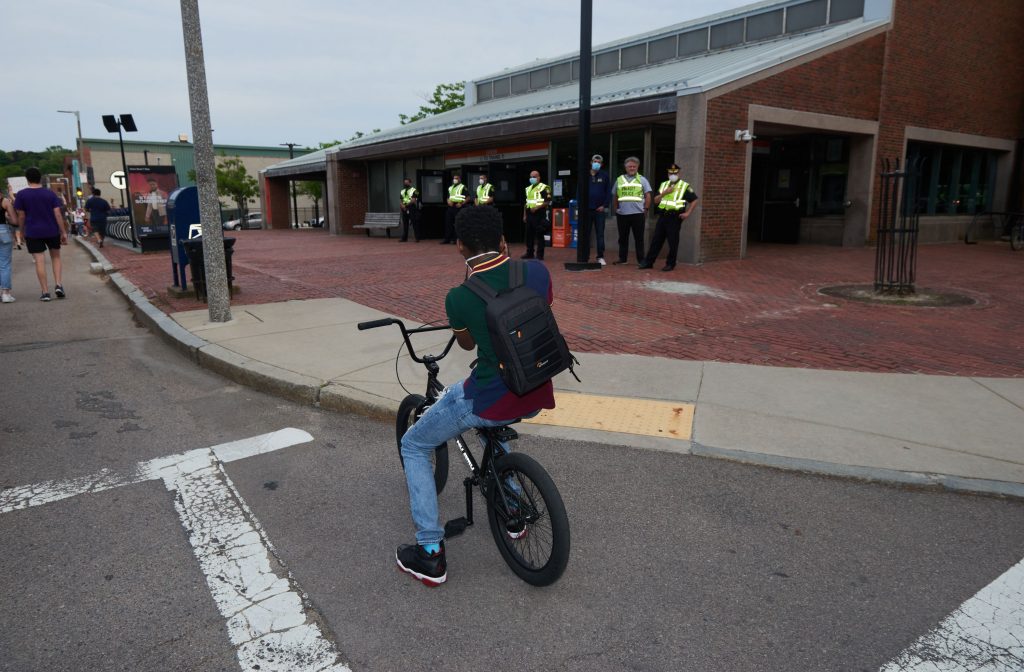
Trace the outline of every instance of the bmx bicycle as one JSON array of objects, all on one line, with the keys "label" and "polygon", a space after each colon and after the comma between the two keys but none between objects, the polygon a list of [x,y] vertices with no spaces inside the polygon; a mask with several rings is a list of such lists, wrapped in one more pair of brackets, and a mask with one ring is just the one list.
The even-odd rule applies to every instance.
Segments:
[{"label": "bmx bicycle", "polygon": [[[506,425],[476,429],[483,451],[479,463],[461,434],[453,439],[471,473],[464,479],[466,515],[445,523],[445,538],[460,535],[473,524],[473,490],[478,489],[484,498],[490,530],[501,556],[517,576],[533,586],[548,586],[560,578],[568,563],[570,548],[570,529],[563,501],[552,479],[538,462],[523,453],[509,451],[505,445],[519,437],[511,426],[516,420]],[[405,346],[412,361],[424,365],[428,374],[425,395],[409,394],[400,404],[396,422],[396,436],[401,460],[401,439],[405,433],[441,395],[445,389],[438,379],[439,361],[448,355],[456,339],[453,334],[440,355],[417,355],[410,339],[410,335],[450,329],[448,325],[407,329],[401,320],[386,318],[357,324],[360,331],[396,324],[401,331]],[[435,449],[433,463],[436,490],[439,494],[446,485],[448,473],[448,447],[446,442]]]}]

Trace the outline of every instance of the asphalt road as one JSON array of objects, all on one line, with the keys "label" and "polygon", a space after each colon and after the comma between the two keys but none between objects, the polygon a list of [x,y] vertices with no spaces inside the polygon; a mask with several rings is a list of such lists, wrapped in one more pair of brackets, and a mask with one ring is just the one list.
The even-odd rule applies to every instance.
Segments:
[{"label": "asphalt road", "polygon": [[[309,599],[315,617],[352,670],[435,669],[774,671],[874,671],[1024,556],[1024,503],[788,473],[696,457],[528,436],[515,447],[536,457],[556,479],[570,514],[573,547],[568,571],[555,586],[538,590],[521,582],[504,565],[484,523],[448,543],[449,582],[433,591],[394,570],[394,547],[413,535],[391,424],[303,407],[230,383],[197,367],[134,323],[122,298],[99,277],[88,275],[85,253],[66,247],[68,300],[40,304],[26,254],[16,252],[16,302],[0,308],[0,487],[8,488],[112,470],[128,472],[141,461],[293,427],[309,432],[314,441],[225,465],[226,472]],[[0,514],[0,670],[238,670],[238,659],[168,491],[160,481],[148,481]],[[446,516],[462,513],[461,463],[453,459],[451,484],[441,498]]]}]

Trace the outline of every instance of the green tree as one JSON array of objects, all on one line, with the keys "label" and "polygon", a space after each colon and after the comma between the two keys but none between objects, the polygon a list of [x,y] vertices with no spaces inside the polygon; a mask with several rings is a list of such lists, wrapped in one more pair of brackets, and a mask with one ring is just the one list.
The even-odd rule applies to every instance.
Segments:
[{"label": "green tree", "polygon": [[411,116],[399,114],[399,122],[403,125],[424,119],[431,116],[462,107],[465,103],[464,89],[465,81],[438,84],[431,96],[423,96],[427,103],[426,105],[421,105],[418,112]]},{"label": "green tree", "polygon": [[323,183],[319,181],[304,181],[299,183],[296,189],[298,194],[307,196],[314,201],[314,206],[318,211],[319,203],[323,196]]},{"label": "green tree", "polygon": [[[215,167],[217,183],[217,190],[220,197],[229,198],[235,202],[239,211],[239,217],[244,218],[247,213],[247,201],[258,194],[258,183],[256,179],[249,175],[244,165],[239,157],[226,158],[222,155]],[[192,182],[196,182],[196,173],[193,169],[188,171],[187,175]]]},{"label": "green tree", "polygon": [[38,167],[44,175],[51,174],[63,174],[64,157],[74,152],[56,145],[48,147],[41,152],[24,151],[20,150],[4,151],[0,150],[0,180],[6,181],[7,177],[23,176],[26,169],[32,166]]}]

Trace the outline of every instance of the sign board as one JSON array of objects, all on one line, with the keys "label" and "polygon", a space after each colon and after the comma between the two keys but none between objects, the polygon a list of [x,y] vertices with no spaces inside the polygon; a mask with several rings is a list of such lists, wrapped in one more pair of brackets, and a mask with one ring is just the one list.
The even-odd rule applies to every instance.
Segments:
[{"label": "sign board", "polygon": [[119,190],[124,190],[126,187],[126,179],[124,171],[115,171],[110,176],[109,180],[113,187]]}]

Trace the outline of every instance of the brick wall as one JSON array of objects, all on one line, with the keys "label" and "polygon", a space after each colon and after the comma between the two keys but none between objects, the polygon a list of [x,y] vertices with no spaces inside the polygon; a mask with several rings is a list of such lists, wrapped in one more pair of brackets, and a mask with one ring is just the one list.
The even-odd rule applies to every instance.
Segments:
[{"label": "brick wall", "polygon": [[879,158],[894,158],[903,154],[906,125],[991,137],[1016,140],[1024,137],[1024,3],[1020,0],[987,0],[967,4],[933,0],[897,0],[893,26],[887,40],[880,115]]},{"label": "brick wall", "polygon": [[877,121],[885,50],[885,35],[879,35],[710,100],[708,104],[706,147],[701,223],[702,260],[709,260],[740,257],[745,194],[746,144],[733,141],[733,130],[749,128],[748,108],[751,103],[801,111]]},{"label": "brick wall", "polygon": [[340,221],[340,233],[357,233],[352,227],[363,223],[368,207],[368,187],[366,166],[363,162],[353,161],[340,161],[338,167],[338,172],[341,220]]},{"label": "brick wall", "polygon": [[[702,218],[702,258],[707,259],[738,258],[741,246],[746,146],[732,141],[733,129],[749,128],[747,109],[751,103],[879,121],[878,158],[902,158],[906,125],[1005,139],[1024,138],[1024,0],[988,0],[966,4],[940,0],[895,0],[893,27],[889,32],[827,55],[709,101]],[[873,208],[871,230],[876,228],[877,209]],[[877,178],[873,193],[880,193]]]}]

